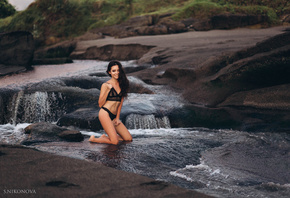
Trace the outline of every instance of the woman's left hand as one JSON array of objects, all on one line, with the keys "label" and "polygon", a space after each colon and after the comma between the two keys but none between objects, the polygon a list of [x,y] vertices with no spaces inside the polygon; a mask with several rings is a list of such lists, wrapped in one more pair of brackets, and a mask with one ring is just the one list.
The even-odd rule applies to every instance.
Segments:
[{"label": "woman's left hand", "polygon": [[114,119],[113,122],[114,125],[117,126],[122,123],[121,122],[119,119]]}]

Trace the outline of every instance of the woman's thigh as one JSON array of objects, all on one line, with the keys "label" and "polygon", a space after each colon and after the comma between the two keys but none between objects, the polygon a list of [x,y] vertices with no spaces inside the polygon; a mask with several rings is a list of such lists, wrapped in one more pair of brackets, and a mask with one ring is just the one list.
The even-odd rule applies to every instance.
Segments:
[{"label": "woman's thigh", "polygon": [[117,133],[113,124],[113,123],[110,118],[108,112],[104,111],[106,110],[101,109],[99,112],[99,119],[102,126],[105,131],[108,135],[111,141],[117,139],[118,139]]},{"label": "woman's thigh", "polygon": [[115,126],[116,129],[118,134],[122,137],[123,140],[128,141],[132,141],[132,137],[130,133],[126,127],[123,123],[118,124],[120,125]]}]

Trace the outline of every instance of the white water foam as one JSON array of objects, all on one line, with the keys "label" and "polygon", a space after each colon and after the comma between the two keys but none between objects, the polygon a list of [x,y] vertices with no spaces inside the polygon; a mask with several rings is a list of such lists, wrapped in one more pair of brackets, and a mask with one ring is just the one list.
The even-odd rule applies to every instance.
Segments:
[{"label": "white water foam", "polygon": [[[197,165],[186,165],[186,167],[175,171],[171,171],[170,174],[170,175],[184,179],[191,182],[196,181],[196,177],[192,177],[192,173],[194,172],[198,172],[200,175],[200,172],[202,172],[206,175],[220,177],[225,178],[225,179],[229,177],[229,175],[221,173],[221,170],[212,168],[205,164],[203,160],[201,158],[200,161],[201,163]],[[206,186],[210,186],[211,184],[211,183],[205,180],[203,180],[204,184],[206,184]]]},{"label": "white water foam", "polygon": [[24,134],[24,128],[31,124],[27,123],[21,123],[23,124],[19,124],[15,125],[11,124],[0,125],[0,141],[1,143],[12,144],[19,144],[26,136],[26,134]]}]

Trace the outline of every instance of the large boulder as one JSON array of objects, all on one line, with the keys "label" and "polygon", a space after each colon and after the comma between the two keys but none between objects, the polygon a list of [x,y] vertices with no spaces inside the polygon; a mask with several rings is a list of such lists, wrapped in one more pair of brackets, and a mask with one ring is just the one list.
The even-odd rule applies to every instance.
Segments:
[{"label": "large boulder", "polygon": [[[286,32],[257,43],[255,46],[217,57],[213,57],[203,62],[198,68],[166,68],[164,72],[158,75],[151,73],[152,77],[150,79],[152,84],[168,84],[177,89],[182,89],[182,96],[193,105],[192,111],[186,111],[194,121],[192,123],[196,126],[200,123],[208,127],[212,124],[221,127],[232,127],[231,124],[237,125],[234,128],[245,130],[285,131],[290,129],[290,119],[289,115],[290,107],[289,99],[290,93],[289,89],[290,81],[289,77],[290,73],[290,60],[289,56],[290,52],[290,32]],[[172,115],[173,120],[179,121],[179,115]],[[180,124],[172,122],[172,124],[179,126]]]},{"label": "large boulder", "polygon": [[[289,78],[290,72],[289,66],[290,62],[289,56],[290,52],[290,32],[286,32],[286,33],[275,36],[257,44],[256,46],[239,51],[226,56],[216,57],[205,62],[198,69],[169,68],[165,70],[164,74],[152,80],[155,82],[164,82],[169,83],[174,87],[184,87],[183,96],[192,103],[201,104],[211,106],[216,106],[224,101],[233,94],[244,91],[250,91],[263,88],[263,93],[267,91],[273,92],[270,89],[265,89],[264,88],[289,84],[290,82]],[[285,95],[285,89],[276,89],[281,90],[284,94],[275,94],[276,97]],[[283,102],[277,106],[287,103]]]},{"label": "large boulder", "polygon": [[[33,61],[34,47],[34,40],[32,35],[30,32],[22,31],[18,31],[16,32],[4,33],[0,34],[0,65],[2,65],[0,74],[4,75],[6,70],[8,73],[25,69],[31,69],[32,59]],[[15,68],[14,70],[12,69]]]},{"label": "large boulder", "polygon": [[92,108],[81,108],[71,113],[66,114],[59,119],[57,123],[57,125],[62,126],[73,126],[79,128],[85,129],[89,129],[95,131],[102,129],[102,127],[98,118],[98,114],[99,110],[100,109],[91,107]]},{"label": "large boulder", "polygon": [[75,50],[77,41],[65,41],[54,45],[38,49],[35,51],[34,56],[33,64],[35,65],[50,64],[57,64],[72,63],[72,59],[69,58],[70,54]]}]

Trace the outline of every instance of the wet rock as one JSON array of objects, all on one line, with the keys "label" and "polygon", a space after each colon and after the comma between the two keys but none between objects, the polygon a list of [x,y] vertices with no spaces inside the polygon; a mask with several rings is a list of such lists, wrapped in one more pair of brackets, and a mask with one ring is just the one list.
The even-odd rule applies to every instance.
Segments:
[{"label": "wet rock", "polygon": [[171,126],[171,127],[175,128],[184,127],[197,127],[218,128],[228,128],[239,129],[241,126],[242,120],[240,120],[233,116],[230,112],[225,109],[221,108],[209,108],[196,105],[186,105],[181,108],[177,108],[170,112],[168,116],[170,120]]},{"label": "wet rock", "polygon": [[40,134],[44,136],[55,136],[61,132],[66,130],[68,129],[63,128],[53,124],[44,122],[42,122],[38,123],[32,124],[28,126],[24,129],[26,135],[27,134]]},{"label": "wet rock", "polygon": [[82,141],[84,140],[84,136],[78,131],[72,130],[67,130],[65,131],[64,131],[58,134],[59,137],[65,140],[69,141],[73,141],[77,142]]},{"label": "wet rock", "polygon": [[102,129],[100,122],[98,118],[98,114],[99,110],[98,108],[92,108],[82,108],[78,109],[75,111],[67,114],[63,116],[58,120],[57,125],[62,126],[73,126],[78,128],[87,129],[95,131]]},{"label": "wet rock", "polygon": [[57,125],[45,122],[38,122],[40,123],[35,123],[28,126],[24,129],[24,132],[30,136],[27,139],[22,142],[22,144],[27,145],[35,143],[47,142],[56,141],[60,141],[64,140],[69,141],[82,141],[84,138],[82,134],[78,131],[69,130],[66,128],[57,126]]},{"label": "wet rock", "polygon": [[32,35],[30,32],[22,31],[16,31],[18,32],[2,33],[0,35],[0,68],[1,70],[0,75],[5,75],[9,73],[12,73],[25,70],[26,69],[31,69],[32,59],[33,61],[34,45],[34,40]]},{"label": "wet rock", "polygon": [[289,102],[290,94],[290,84],[285,84],[281,85],[273,86],[270,87],[253,90],[250,91],[238,92],[228,97],[225,101],[218,105],[219,106],[240,106],[241,104],[246,107],[253,107],[263,109],[269,109],[286,110],[290,110],[290,100]]}]

